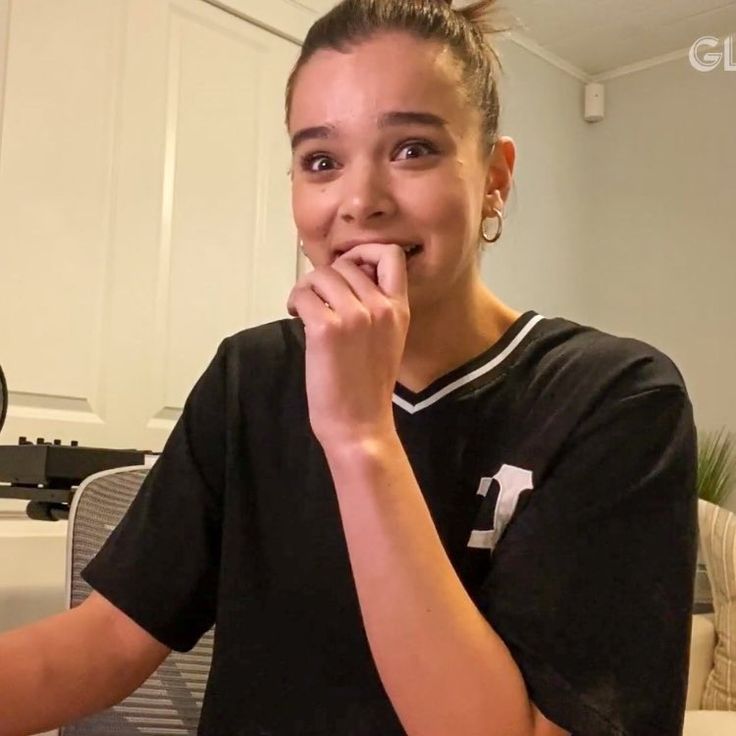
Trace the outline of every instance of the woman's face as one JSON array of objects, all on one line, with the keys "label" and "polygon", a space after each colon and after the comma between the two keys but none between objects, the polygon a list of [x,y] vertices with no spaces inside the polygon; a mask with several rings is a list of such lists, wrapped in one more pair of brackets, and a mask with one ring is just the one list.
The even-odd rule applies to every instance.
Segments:
[{"label": "woman's face", "polygon": [[420,246],[420,250],[407,258],[410,300],[439,299],[451,289],[463,289],[477,274],[477,251],[481,218],[495,206],[501,209],[509,187],[513,156],[513,141],[504,138],[486,159],[480,139],[481,113],[464,99],[458,62],[445,46],[404,33],[383,33],[352,48],[349,54],[320,49],[300,70],[293,92],[289,128],[293,149],[292,176],[292,203],[295,222],[307,256],[315,266],[328,265],[357,242],[385,242]]}]

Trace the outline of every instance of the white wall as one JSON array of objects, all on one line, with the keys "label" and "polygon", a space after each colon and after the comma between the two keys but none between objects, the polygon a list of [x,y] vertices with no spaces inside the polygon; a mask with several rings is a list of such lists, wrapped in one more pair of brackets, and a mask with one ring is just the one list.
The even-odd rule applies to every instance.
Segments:
[{"label": "white wall", "polygon": [[[655,344],[671,356],[682,370],[692,398],[698,427],[705,431],[725,425],[736,431],[736,142],[736,73],[721,70],[705,73],[696,72],[685,58],[607,82],[607,118],[595,126],[595,144],[591,147],[590,236],[580,256],[585,268],[583,303],[591,321],[609,331],[636,336]],[[730,503],[736,509],[736,493]]]},{"label": "white wall", "polygon": [[504,235],[484,256],[483,272],[485,280],[504,301],[521,310],[534,309],[548,316],[563,316],[584,322],[590,318],[580,285],[585,276],[580,254],[587,237],[587,217],[590,210],[588,148],[595,132],[582,118],[582,85],[578,80],[511,42],[498,43],[504,70],[500,85],[502,111],[500,132],[513,138],[517,146],[517,159],[514,174],[515,183],[507,208]]}]

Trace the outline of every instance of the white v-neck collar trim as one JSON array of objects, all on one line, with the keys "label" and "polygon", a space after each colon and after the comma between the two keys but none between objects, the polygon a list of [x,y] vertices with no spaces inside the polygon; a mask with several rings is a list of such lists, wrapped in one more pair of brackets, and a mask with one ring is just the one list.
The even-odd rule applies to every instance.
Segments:
[{"label": "white v-neck collar trim", "polygon": [[504,350],[489,361],[478,368],[448,384],[417,404],[413,404],[394,393],[392,399],[395,404],[410,414],[414,414],[432,405],[449,394],[473,381],[497,367],[512,354],[534,327],[546,317],[537,314],[524,326]]}]

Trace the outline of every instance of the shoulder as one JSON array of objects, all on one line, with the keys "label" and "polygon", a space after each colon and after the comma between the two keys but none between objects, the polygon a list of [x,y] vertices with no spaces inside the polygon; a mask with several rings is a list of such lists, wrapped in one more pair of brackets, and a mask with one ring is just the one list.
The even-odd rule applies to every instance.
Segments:
[{"label": "shoulder", "polygon": [[565,319],[543,319],[537,326],[523,356],[523,369],[513,376],[518,438],[526,460],[535,468],[537,478],[545,478],[565,458],[573,464],[571,473],[607,468],[612,473],[610,462],[619,470],[626,466],[632,468],[670,453],[672,465],[689,474],[692,466],[694,430],[691,405],[681,373],[670,357],[649,343],[628,337],[621,337]]},{"label": "shoulder", "polygon": [[671,358],[653,345],[638,339],[614,335],[599,329],[562,318],[550,318],[542,321],[527,351],[525,363],[531,379],[538,389],[573,391],[584,394],[604,394],[622,397],[660,389],[666,389],[687,393],[682,374]]},{"label": "shoulder", "polygon": [[222,345],[227,353],[238,355],[277,354],[292,350],[303,350],[304,342],[304,330],[300,320],[290,318],[273,321],[242,330],[230,335],[224,339]]},{"label": "shoulder", "polygon": [[304,388],[304,353],[305,347],[303,323],[297,319],[283,319],[245,329],[226,337],[221,343],[212,364],[224,390],[226,405],[238,405],[251,414],[255,411],[270,411],[277,402],[283,403],[293,410],[299,404]]},{"label": "shoulder", "polygon": [[547,445],[563,442],[590,422],[605,423],[620,411],[628,411],[634,406],[645,420],[665,408],[675,414],[688,414],[690,402],[682,375],[672,359],[656,347],[638,339],[618,336],[562,318],[545,318],[534,327],[524,348],[509,374],[507,385],[520,435],[535,437],[536,442]]},{"label": "shoulder", "polygon": [[228,336],[221,343],[218,350],[218,356],[224,363],[229,371],[254,371],[275,370],[290,364],[304,354],[304,336],[303,323],[297,319],[283,319],[241,330]]}]

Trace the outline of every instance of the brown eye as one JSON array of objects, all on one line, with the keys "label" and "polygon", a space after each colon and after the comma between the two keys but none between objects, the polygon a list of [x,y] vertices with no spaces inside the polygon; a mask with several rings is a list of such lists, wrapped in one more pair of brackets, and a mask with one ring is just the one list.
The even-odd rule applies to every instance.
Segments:
[{"label": "brown eye", "polygon": [[[431,144],[425,141],[411,141],[403,144],[399,149],[399,155],[396,157],[400,160],[410,160],[437,153],[437,149]],[[400,155],[403,153],[407,154],[404,156]]]},{"label": "brown eye", "polygon": [[323,154],[311,154],[301,158],[301,168],[308,172],[315,173],[319,173],[332,170],[334,167],[334,162],[330,157]]}]

